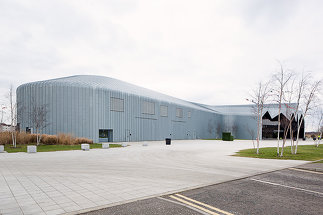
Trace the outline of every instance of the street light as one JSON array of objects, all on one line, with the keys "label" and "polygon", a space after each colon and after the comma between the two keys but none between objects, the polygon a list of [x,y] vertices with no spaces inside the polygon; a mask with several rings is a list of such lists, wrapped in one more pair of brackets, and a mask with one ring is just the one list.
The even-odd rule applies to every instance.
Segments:
[{"label": "street light", "polygon": [[1,104],[1,123],[3,123],[3,117],[4,111],[6,108],[7,107],[3,105],[5,104]]}]

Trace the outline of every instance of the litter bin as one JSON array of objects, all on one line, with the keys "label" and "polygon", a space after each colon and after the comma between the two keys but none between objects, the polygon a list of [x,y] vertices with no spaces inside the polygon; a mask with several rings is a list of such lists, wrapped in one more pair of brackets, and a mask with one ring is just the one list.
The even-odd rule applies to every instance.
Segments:
[{"label": "litter bin", "polygon": [[165,141],[166,141],[166,145],[171,145],[171,138],[166,138]]}]

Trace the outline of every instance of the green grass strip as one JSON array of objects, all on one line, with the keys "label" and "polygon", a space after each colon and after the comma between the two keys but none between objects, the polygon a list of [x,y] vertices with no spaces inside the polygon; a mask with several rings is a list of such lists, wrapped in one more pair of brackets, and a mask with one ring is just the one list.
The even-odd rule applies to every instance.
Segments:
[{"label": "green grass strip", "polygon": [[[37,152],[41,152],[60,151],[77,150],[81,150],[81,145],[41,145],[37,146]],[[5,149],[3,149],[9,153],[22,152],[27,152],[27,145],[18,145],[16,146],[18,147],[14,148],[10,145],[5,145]],[[101,148],[102,148],[102,144],[93,143],[95,144],[90,144],[90,149]],[[110,144],[110,148],[113,148],[122,147],[121,144]]]},{"label": "green grass strip", "polygon": [[257,155],[255,149],[249,149],[241,150],[234,155],[234,156],[247,157],[257,158],[268,159],[274,159],[295,160],[299,160],[314,161],[318,160],[323,159],[323,146],[315,147],[317,146],[311,145],[299,145],[298,147],[298,151],[296,155],[292,154],[291,153],[290,145],[284,148],[284,153],[283,157],[277,157],[277,148],[275,147],[260,148],[259,150],[259,154]]}]

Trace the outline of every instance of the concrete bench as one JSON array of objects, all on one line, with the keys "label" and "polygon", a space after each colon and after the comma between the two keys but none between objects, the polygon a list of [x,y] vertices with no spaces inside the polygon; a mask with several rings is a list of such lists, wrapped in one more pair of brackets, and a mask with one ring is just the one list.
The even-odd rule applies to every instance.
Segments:
[{"label": "concrete bench", "polygon": [[0,145],[0,153],[4,153],[4,145]]},{"label": "concrete bench", "polygon": [[28,147],[27,145],[27,153],[36,153],[37,151],[37,146],[33,145],[29,145]]},{"label": "concrete bench", "polygon": [[88,144],[81,144],[81,149],[84,151],[89,151],[90,149],[90,145]]},{"label": "concrete bench", "polygon": [[126,143],[122,143],[122,147],[126,147],[128,144]]},{"label": "concrete bench", "polygon": [[144,146],[148,146],[148,142],[144,142],[143,145]]},{"label": "concrete bench", "polygon": [[108,143],[102,143],[102,148],[104,149],[108,149],[110,144]]}]

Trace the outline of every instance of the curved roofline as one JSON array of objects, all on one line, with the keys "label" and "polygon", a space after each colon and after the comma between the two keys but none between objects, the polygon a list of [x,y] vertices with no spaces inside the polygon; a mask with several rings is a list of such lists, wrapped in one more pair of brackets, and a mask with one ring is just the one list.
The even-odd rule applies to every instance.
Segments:
[{"label": "curved roofline", "polygon": [[217,113],[217,112],[200,104],[188,101],[174,97],[152,90],[142,87],[123,81],[117,79],[104,76],[92,75],[75,75],[71,76],[63,77],[52,79],[32,82],[23,84],[18,87],[17,91],[21,88],[30,85],[41,85],[45,84],[52,85],[57,85],[66,84],[73,87],[86,88],[100,89],[107,90],[115,92],[119,92],[131,95],[139,96],[144,98],[175,104],[179,106],[184,106],[189,108],[202,110],[208,112]]}]

